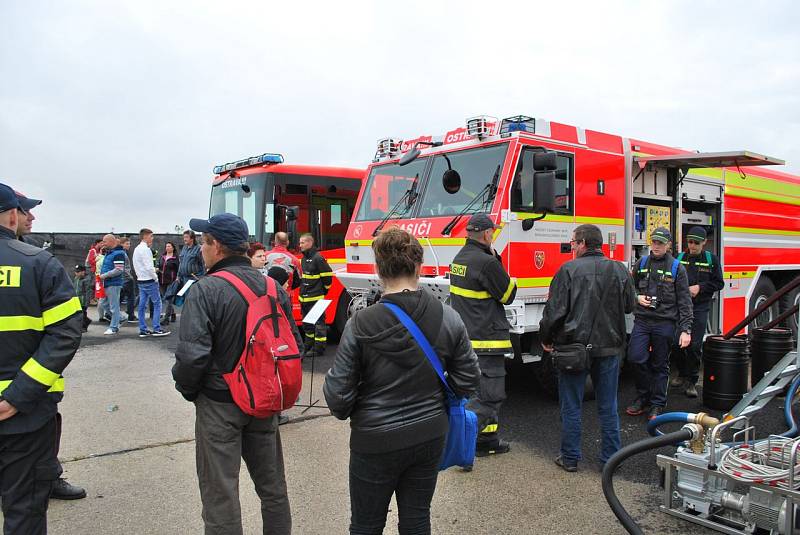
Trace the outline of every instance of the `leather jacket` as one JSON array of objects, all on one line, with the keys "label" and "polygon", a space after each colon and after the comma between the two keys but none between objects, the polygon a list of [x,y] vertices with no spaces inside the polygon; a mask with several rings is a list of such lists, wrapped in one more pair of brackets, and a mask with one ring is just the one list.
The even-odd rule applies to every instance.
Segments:
[{"label": "leather jacket", "polygon": [[[323,391],[332,414],[342,420],[350,418],[351,431],[350,448],[355,451],[374,453],[398,450],[443,436],[447,433],[448,425],[444,390],[434,369],[412,336],[387,307],[379,303],[355,313],[344,329],[333,365],[327,374]],[[457,313],[423,290],[384,295],[381,300],[397,304],[415,321],[433,347],[447,373],[449,384],[458,396],[467,396],[477,389],[480,373],[476,354],[472,348],[465,326]]]},{"label": "leather jacket", "polygon": [[[629,273],[621,263],[607,259],[600,251],[589,251],[582,256],[562,265],[551,283],[549,297],[539,326],[540,340],[546,344],[564,345],[572,343],[593,344],[592,356],[622,355],[626,342],[626,326],[625,315],[634,312],[636,293]],[[599,303],[608,280],[614,285],[606,291],[604,302]]]}]

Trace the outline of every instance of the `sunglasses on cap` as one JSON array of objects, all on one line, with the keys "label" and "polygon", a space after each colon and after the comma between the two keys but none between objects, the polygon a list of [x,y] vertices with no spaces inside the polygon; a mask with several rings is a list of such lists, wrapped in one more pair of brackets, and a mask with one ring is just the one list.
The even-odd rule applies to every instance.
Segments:
[{"label": "sunglasses on cap", "polygon": [[691,239],[687,240],[687,241],[689,244],[698,245],[702,243],[702,242],[697,240]]}]

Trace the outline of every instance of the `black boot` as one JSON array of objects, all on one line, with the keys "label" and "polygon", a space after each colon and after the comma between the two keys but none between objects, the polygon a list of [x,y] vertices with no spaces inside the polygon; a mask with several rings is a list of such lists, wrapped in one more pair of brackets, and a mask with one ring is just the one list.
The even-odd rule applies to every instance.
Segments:
[{"label": "black boot", "polygon": [[85,489],[73,485],[69,483],[63,478],[59,478],[54,483],[50,495],[50,499],[73,500],[82,499],[86,497],[86,493]]}]

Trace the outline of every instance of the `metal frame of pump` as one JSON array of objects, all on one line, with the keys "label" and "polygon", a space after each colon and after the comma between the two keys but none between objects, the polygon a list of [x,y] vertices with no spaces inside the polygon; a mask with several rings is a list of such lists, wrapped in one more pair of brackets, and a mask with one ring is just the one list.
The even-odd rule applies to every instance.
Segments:
[{"label": "metal frame of pump", "polygon": [[[665,413],[648,422],[648,431],[653,437],[625,447],[609,459],[603,471],[603,491],[613,511],[628,532],[636,534],[644,533],[621,505],[613,490],[613,475],[618,466],[630,456],[667,445],[677,445],[675,456],[657,455],[656,463],[663,470],[664,492],[660,510],[668,514],[728,535],[750,535],[760,528],[772,534],[800,534],[800,467],[797,462],[800,449],[800,427],[792,412],[792,403],[800,388],[800,371],[795,374],[784,403],[784,414],[788,428],[786,432],[755,441],[755,428],[751,425],[749,416],[728,417],[722,422],[704,413]],[[669,423],[685,423],[680,431],[665,434],[658,428]],[[723,432],[743,427],[732,435],[732,442],[721,442]],[[800,370],[800,341],[795,352],[796,369]]]}]

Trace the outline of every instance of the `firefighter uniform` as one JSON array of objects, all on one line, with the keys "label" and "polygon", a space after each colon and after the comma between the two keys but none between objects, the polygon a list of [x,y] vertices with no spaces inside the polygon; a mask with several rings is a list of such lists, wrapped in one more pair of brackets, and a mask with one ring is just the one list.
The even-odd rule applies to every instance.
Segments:
[{"label": "firefighter uniform", "polygon": [[[317,301],[324,299],[332,284],[333,272],[326,260],[322,257],[314,247],[304,252],[301,264],[302,271],[299,298],[303,318],[313,307]],[[312,325],[303,322],[305,352],[312,352],[319,357],[324,354],[327,338],[325,319],[324,314]]]},{"label": "firefighter uniform", "polygon": [[503,306],[512,302],[516,294],[516,283],[504,269],[500,260],[490,247],[468,238],[466,243],[454,259],[450,267],[450,304],[460,315],[468,331],[473,348],[478,356],[481,373],[479,391],[469,401],[468,408],[476,413],[478,420],[478,453],[487,453],[500,446],[499,432],[499,410],[505,398],[505,356],[513,353],[509,330],[510,326]]},{"label": "firefighter uniform", "polygon": [[[724,288],[724,283],[722,267],[718,258],[708,251],[702,250],[699,255],[691,255],[680,253],[677,258],[687,271],[689,287],[696,285],[700,287],[698,294],[692,298],[693,312],[693,321],[690,346],[678,352],[676,358],[681,386],[692,387],[696,384],[699,378],[699,369],[702,358],[702,346],[711,304],[714,295]],[[707,237],[706,231],[701,227],[692,227],[687,235],[687,239],[701,241],[705,241]]]},{"label": "firefighter uniform", "polygon": [[[63,398],[64,380],[61,374],[76,352],[81,339],[82,308],[66,271],[50,253],[16,239],[15,231],[0,226],[0,400],[6,401],[19,412],[0,422],[0,486],[5,534],[46,534],[46,513],[51,487],[62,471],[56,457],[57,437],[57,403]],[[0,184],[0,212],[9,205],[3,201],[6,186]]]}]

